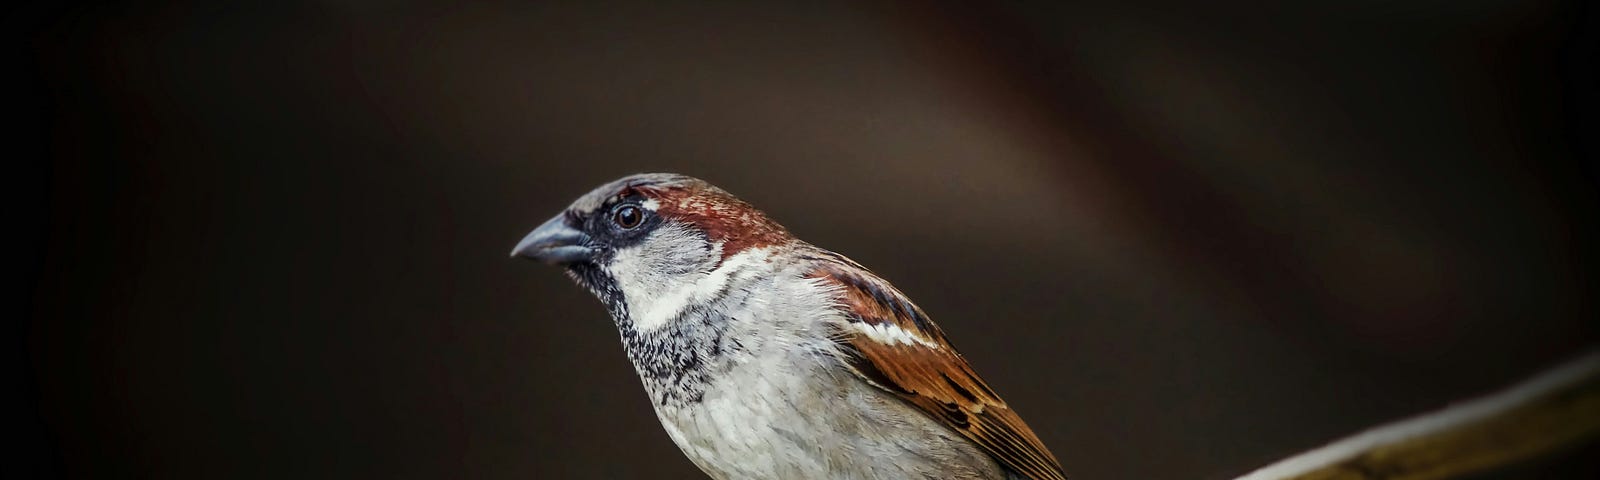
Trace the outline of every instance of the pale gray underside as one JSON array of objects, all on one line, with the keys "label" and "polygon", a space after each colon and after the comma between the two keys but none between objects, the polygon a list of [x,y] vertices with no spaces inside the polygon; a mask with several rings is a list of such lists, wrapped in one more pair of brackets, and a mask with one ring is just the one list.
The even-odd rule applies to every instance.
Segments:
[{"label": "pale gray underside", "polygon": [[836,365],[826,353],[799,351],[771,358],[753,359],[733,368],[708,387],[701,403],[658,407],[658,414],[669,434],[689,458],[713,478],[724,479],[1008,479],[997,463],[965,439],[906,403],[862,381]]},{"label": "pale gray underside", "polygon": [[[690,310],[660,330],[636,333],[624,339],[652,399],[668,400],[653,402],[665,430],[695,464],[715,479],[1000,479],[1012,478],[991,457],[947,427],[888,392],[864,382],[837,359],[837,346],[826,333],[847,320],[834,305],[832,293],[819,283],[805,278],[806,265],[758,262],[743,267],[710,305]],[[705,374],[662,377],[660,361],[649,352],[690,352],[703,360],[691,362]],[[724,343],[738,348],[715,348]],[[759,300],[750,292],[763,292]]]}]

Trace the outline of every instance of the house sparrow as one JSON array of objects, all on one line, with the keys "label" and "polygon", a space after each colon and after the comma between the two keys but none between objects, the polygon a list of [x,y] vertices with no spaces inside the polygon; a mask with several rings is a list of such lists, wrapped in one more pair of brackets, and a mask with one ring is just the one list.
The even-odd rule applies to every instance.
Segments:
[{"label": "house sparrow", "polygon": [[926,314],[889,283],[848,258],[798,240],[759,210],[705,181],[677,174],[640,174],[610,182],[579,198],[564,212],[528,233],[511,254],[564,266],[568,275],[606,304],[663,427],[689,459],[714,479],[1065,479],[1059,463],[1021,419],[979,377]]}]

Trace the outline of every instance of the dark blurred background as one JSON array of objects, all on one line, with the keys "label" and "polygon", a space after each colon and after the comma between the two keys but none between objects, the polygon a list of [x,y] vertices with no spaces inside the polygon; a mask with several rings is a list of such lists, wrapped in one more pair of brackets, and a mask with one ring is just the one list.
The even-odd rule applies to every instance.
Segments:
[{"label": "dark blurred background", "polygon": [[[1578,2],[1448,1],[1036,3],[598,2],[565,3],[332,0],[322,2],[23,4],[6,7],[18,167],[8,175],[22,285],[7,368],[7,434],[22,440],[4,463],[5,478],[702,478],[662,433],[601,305],[550,267],[506,258],[521,235],[600,182],[638,171],[674,171],[703,177],[757,204],[810,242],[850,255],[895,282],[940,322],[982,373],[1024,416],[1076,478],[1224,479],[1365,427],[1491,391],[1596,345],[1600,332],[1595,131],[1595,8]],[[1560,461],[1509,473],[1516,478],[1600,477],[1593,443]]]}]

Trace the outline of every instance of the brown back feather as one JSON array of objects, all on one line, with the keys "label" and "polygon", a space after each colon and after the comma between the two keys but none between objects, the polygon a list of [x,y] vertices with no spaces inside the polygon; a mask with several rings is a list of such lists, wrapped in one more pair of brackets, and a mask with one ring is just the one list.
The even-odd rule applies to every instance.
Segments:
[{"label": "brown back feather", "polygon": [[841,331],[837,336],[849,366],[864,380],[897,396],[973,442],[1003,466],[1027,478],[1035,480],[1064,480],[1065,476],[1058,462],[1031,430],[976,373],[962,356],[952,347],[942,331],[899,291],[858,264],[832,252],[824,252],[815,257],[820,264],[811,276],[838,287],[841,304],[853,322],[897,327],[919,338],[919,342],[886,343],[872,340],[857,332]]}]

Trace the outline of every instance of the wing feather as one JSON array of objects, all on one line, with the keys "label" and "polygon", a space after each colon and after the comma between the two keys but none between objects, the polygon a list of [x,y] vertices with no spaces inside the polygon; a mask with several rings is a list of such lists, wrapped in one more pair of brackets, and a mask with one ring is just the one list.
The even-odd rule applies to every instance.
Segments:
[{"label": "wing feather", "polygon": [[973,442],[1007,469],[1033,480],[1064,480],[1065,476],[1058,462],[1031,430],[976,373],[962,356],[952,347],[942,331],[899,291],[858,264],[832,252],[823,252],[814,258],[818,265],[812,277],[837,288],[841,307],[847,311],[850,324],[835,334],[847,363],[864,381],[892,393]]}]

